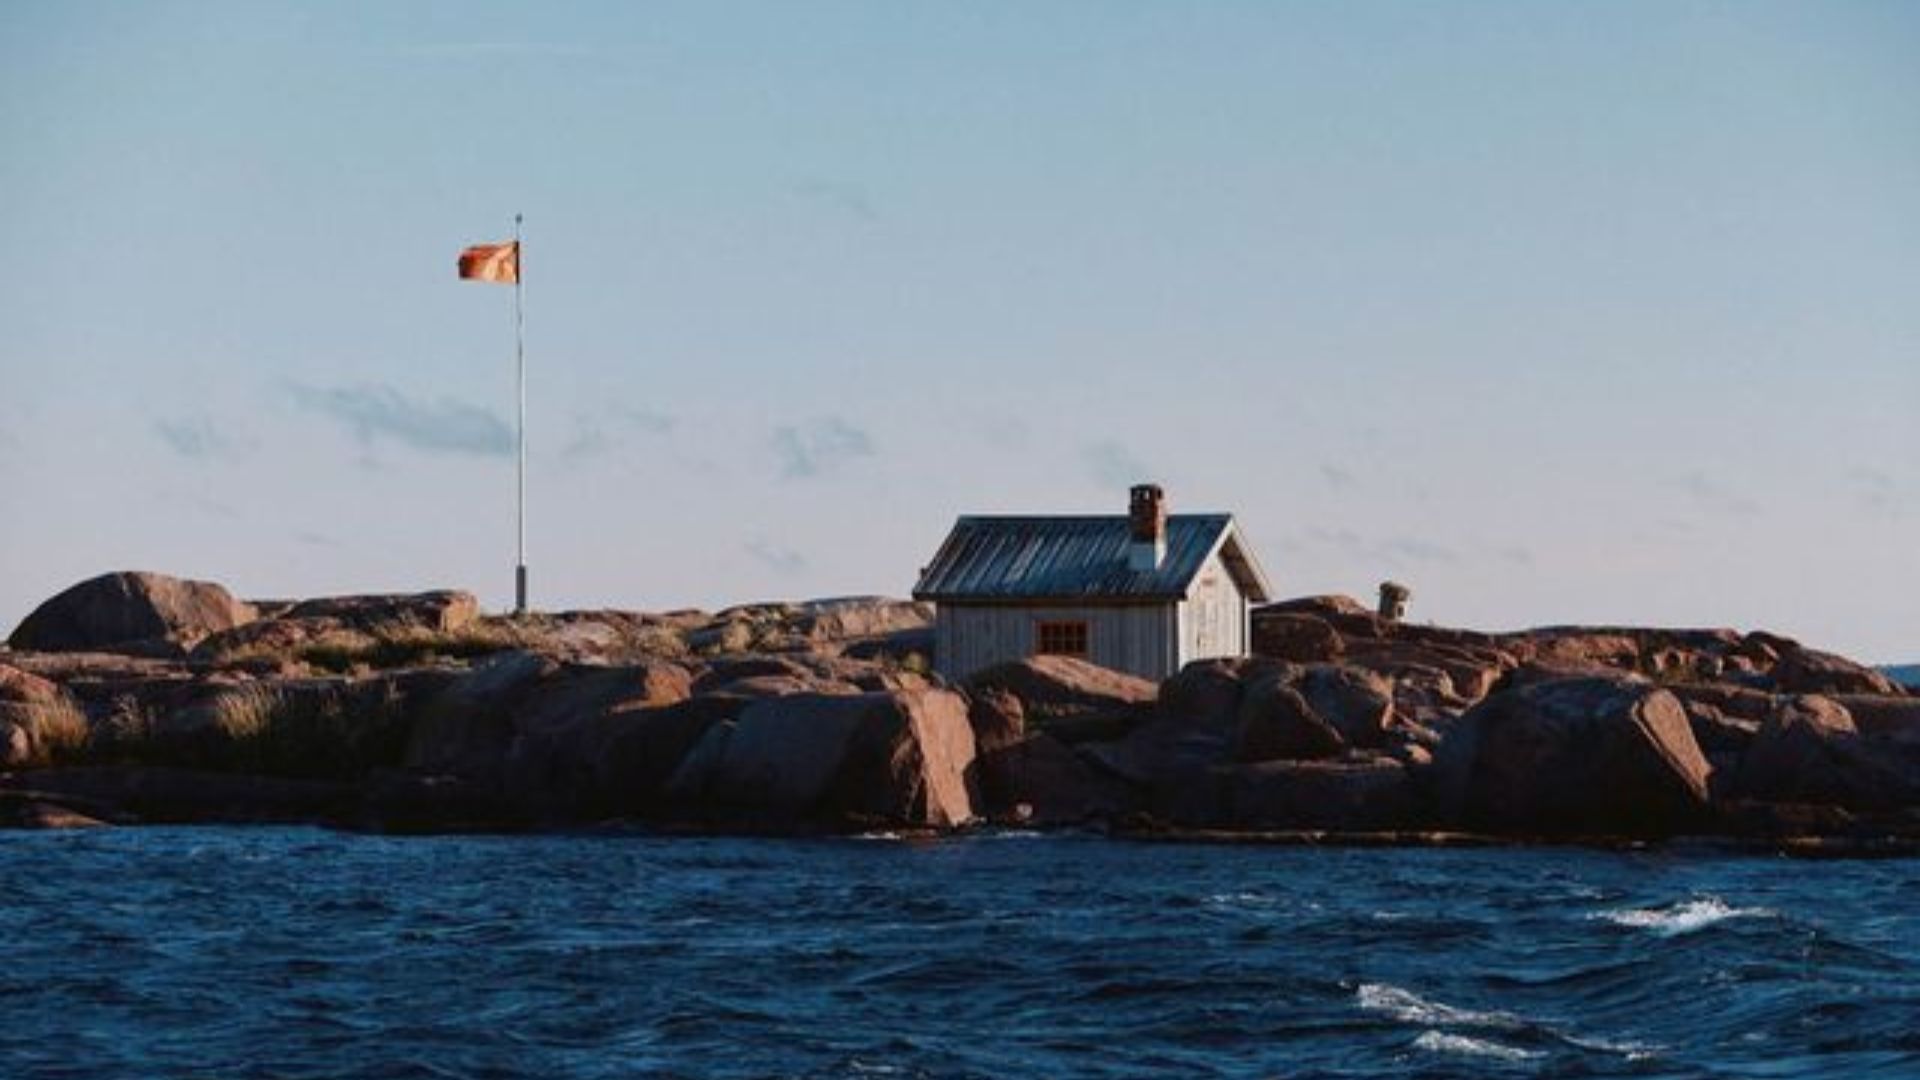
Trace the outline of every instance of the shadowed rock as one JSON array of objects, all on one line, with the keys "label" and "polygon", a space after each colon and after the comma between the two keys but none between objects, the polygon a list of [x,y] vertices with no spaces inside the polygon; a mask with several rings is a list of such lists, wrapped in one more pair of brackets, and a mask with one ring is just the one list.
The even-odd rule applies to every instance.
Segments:
[{"label": "shadowed rock", "polygon": [[966,776],[975,754],[965,700],[949,691],[927,690],[846,696],[803,694],[754,702],[730,725],[716,725],[690,754],[671,782],[672,793],[701,804],[718,815],[773,826],[866,821],[910,825],[954,826],[974,817]]},{"label": "shadowed rock", "polygon": [[1685,710],[1671,693],[1626,679],[1597,677],[1554,681],[1495,694],[1473,710],[1447,738],[1457,767],[1462,751],[1471,760],[1465,772],[1462,810],[1471,824],[1499,831],[1591,835],[1656,835],[1680,831],[1700,823],[1707,802],[1710,767],[1694,739]]},{"label": "shadowed rock", "polygon": [[1430,820],[1403,763],[1385,758],[1359,761],[1273,762],[1233,767],[1225,772],[1227,818],[1238,827],[1354,831],[1373,831],[1405,828]]},{"label": "shadowed rock", "polygon": [[1890,753],[1863,737],[1847,709],[1831,699],[1815,695],[1781,698],[1774,713],[1764,722],[1740,762],[1734,790],[1739,797],[1769,802],[1829,805],[1858,810],[1887,810],[1920,802],[1920,774],[1902,766],[1912,762],[1911,754]]}]

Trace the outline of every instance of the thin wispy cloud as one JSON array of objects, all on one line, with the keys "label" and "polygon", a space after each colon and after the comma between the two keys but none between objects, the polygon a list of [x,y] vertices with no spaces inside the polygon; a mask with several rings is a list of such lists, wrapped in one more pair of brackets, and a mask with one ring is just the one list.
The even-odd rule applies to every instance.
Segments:
[{"label": "thin wispy cloud", "polygon": [[620,449],[632,435],[657,436],[668,434],[674,430],[678,422],[674,416],[645,409],[615,408],[599,414],[575,413],[572,418],[572,432],[560,452],[562,457],[572,460],[583,460],[608,455]]},{"label": "thin wispy cloud", "polygon": [[[1466,555],[1459,550],[1424,537],[1402,534],[1385,537],[1367,537],[1351,529],[1312,526],[1292,546],[1293,550],[1319,549],[1332,551],[1352,562],[1393,567],[1454,564],[1466,561]],[[1509,562],[1525,561],[1512,556],[1517,552],[1530,560],[1531,555],[1514,548],[1505,548],[1490,553]]]},{"label": "thin wispy cloud", "polygon": [[1682,475],[1672,485],[1683,494],[1701,511],[1723,517],[1746,518],[1757,516],[1762,509],[1758,503],[1701,472],[1696,471]]},{"label": "thin wispy cloud", "polygon": [[1379,547],[1385,553],[1418,563],[1455,563],[1460,561],[1461,555],[1451,548],[1420,537],[1399,536],[1386,539]]},{"label": "thin wispy cloud", "polygon": [[838,417],[826,417],[801,426],[781,426],[773,432],[771,444],[784,479],[802,479],[816,477],[837,469],[851,460],[872,456],[874,452],[873,441],[867,432]]},{"label": "thin wispy cloud", "polygon": [[1082,462],[1090,478],[1104,487],[1115,488],[1125,487],[1148,480],[1150,471],[1145,462],[1127,446],[1115,440],[1105,440],[1085,446],[1082,451]]},{"label": "thin wispy cloud", "polygon": [[1356,485],[1357,479],[1351,471],[1339,465],[1331,463],[1322,463],[1319,468],[1322,477],[1330,487],[1336,490],[1348,490]]},{"label": "thin wispy cloud", "polygon": [[1860,509],[1877,516],[1897,516],[1903,508],[1904,499],[1898,483],[1892,475],[1878,468],[1858,466],[1847,471],[1845,485],[1851,499]]},{"label": "thin wispy cloud", "polygon": [[806,558],[797,551],[774,543],[763,538],[757,538],[743,546],[743,550],[758,563],[782,575],[795,575],[804,571],[808,564]]},{"label": "thin wispy cloud", "polygon": [[226,429],[205,414],[187,417],[158,419],[153,424],[154,432],[166,446],[181,457],[197,460],[239,460],[255,450],[254,440],[242,433]]},{"label": "thin wispy cloud", "polygon": [[447,397],[428,400],[411,397],[390,386],[377,384],[325,387],[291,384],[288,389],[295,404],[344,426],[362,445],[370,447],[387,440],[421,452],[485,456],[510,456],[516,447],[512,429],[495,412]]},{"label": "thin wispy cloud", "polygon": [[809,178],[793,184],[791,189],[794,194],[810,202],[825,206],[853,218],[870,223],[879,217],[868,190],[859,184],[816,178]]}]

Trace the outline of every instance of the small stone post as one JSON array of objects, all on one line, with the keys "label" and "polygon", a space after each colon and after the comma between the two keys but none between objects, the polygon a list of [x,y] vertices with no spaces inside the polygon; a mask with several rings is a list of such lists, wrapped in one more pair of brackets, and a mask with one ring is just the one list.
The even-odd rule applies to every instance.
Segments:
[{"label": "small stone post", "polygon": [[1399,622],[1404,618],[1411,595],[1410,588],[1391,580],[1380,583],[1378,613],[1381,619],[1390,623]]}]

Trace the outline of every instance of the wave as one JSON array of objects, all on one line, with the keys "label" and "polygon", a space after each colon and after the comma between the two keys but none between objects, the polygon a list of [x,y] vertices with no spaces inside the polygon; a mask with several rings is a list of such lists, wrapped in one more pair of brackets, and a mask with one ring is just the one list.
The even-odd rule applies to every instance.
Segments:
[{"label": "wave", "polygon": [[1203,898],[1203,903],[1210,907],[1245,908],[1270,908],[1279,903],[1278,898],[1265,893],[1253,891],[1241,891],[1209,894]]},{"label": "wave", "polygon": [[1523,1049],[1439,1029],[1450,1028],[1496,1032],[1532,1041],[1545,1041],[1581,1050],[1622,1056],[1629,1061],[1641,1061],[1656,1056],[1662,1048],[1650,1044],[1572,1035],[1506,1012],[1469,1010],[1426,999],[1408,990],[1388,984],[1370,983],[1361,985],[1355,995],[1362,1010],[1383,1013],[1395,1019],[1427,1028],[1414,1045],[1425,1050],[1501,1058],[1507,1060],[1529,1060],[1545,1056],[1545,1051]]},{"label": "wave", "polygon": [[1579,1049],[1608,1054],[1618,1055],[1630,1062],[1646,1061],[1657,1057],[1663,1050],[1661,1045],[1629,1040],[1619,1040],[1561,1035],[1562,1039],[1568,1044]]},{"label": "wave", "polygon": [[1525,1049],[1485,1040],[1428,1029],[1415,1039],[1413,1046],[1425,1051],[1516,1062],[1541,1059],[1546,1052]]},{"label": "wave", "polygon": [[1414,1024],[1465,1027],[1512,1031],[1528,1026],[1526,1021],[1511,1014],[1500,1012],[1485,1012],[1462,1009],[1425,999],[1410,991],[1388,984],[1364,983],[1356,991],[1357,1004],[1365,1011],[1384,1013],[1398,1020]]},{"label": "wave", "polygon": [[1663,938],[1692,933],[1731,919],[1775,917],[1776,913],[1769,909],[1732,907],[1716,897],[1710,896],[1679,902],[1664,908],[1625,908],[1598,912],[1589,916],[1626,927],[1652,930]]}]

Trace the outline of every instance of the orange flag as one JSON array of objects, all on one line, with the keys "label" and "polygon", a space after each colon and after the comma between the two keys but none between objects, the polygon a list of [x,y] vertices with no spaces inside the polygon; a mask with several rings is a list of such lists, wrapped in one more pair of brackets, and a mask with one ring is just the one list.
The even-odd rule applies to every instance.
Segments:
[{"label": "orange flag", "polygon": [[459,278],[498,283],[513,284],[519,282],[519,243],[515,241],[506,243],[470,246],[462,252],[458,261]]}]

